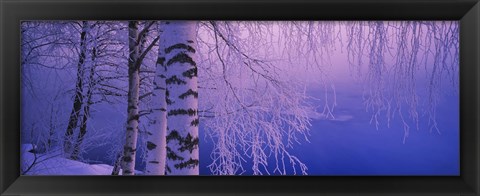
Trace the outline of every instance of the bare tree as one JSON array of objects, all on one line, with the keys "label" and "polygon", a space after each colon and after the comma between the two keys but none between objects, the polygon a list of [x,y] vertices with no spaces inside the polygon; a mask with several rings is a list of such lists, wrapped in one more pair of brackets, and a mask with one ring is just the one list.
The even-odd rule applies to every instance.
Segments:
[{"label": "bare tree", "polygon": [[148,53],[158,40],[158,37],[150,43],[148,47],[143,50],[140,46],[143,36],[154,23],[154,22],[148,23],[140,32],[138,29],[138,21],[129,21],[128,26],[129,35],[128,36],[129,51],[128,64],[129,87],[128,94],[127,118],[126,139],[125,145],[123,151],[122,165],[123,175],[134,175],[136,154],[138,129],[139,112],[138,108],[139,102],[139,88],[140,82],[139,71],[143,60]]},{"label": "bare tree", "polygon": [[195,43],[197,34],[196,29],[197,23],[190,21],[167,21],[162,23],[162,39],[160,48],[164,48],[165,56],[166,77],[165,82],[167,87],[166,92],[168,127],[166,140],[167,142],[167,164],[166,169],[168,175],[198,175],[199,171],[198,126],[199,122],[198,115],[198,95],[197,72],[196,47]]},{"label": "bare tree", "polygon": [[151,115],[153,116],[153,125],[146,135],[148,135],[147,148],[146,175],[164,175],[166,166],[166,152],[167,148],[166,144],[167,124],[167,113],[166,90],[166,80],[165,51],[165,39],[163,38],[163,26],[158,22],[158,28],[160,40],[156,65],[156,70],[153,83],[154,87],[152,95],[153,110]]},{"label": "bare tree", "polygon": [[87,131],[87,121],[90,116],[90,108],[92,104],[92,96],[94,85],[93,83],[94,79],[95,67],[96,51],[95,46],[92,51],[92,55],[91,58],[92,64],[89,71],[89,76],[88,78],[89,84],[87,88],[86,97],[84,101],[83,113],[79,131],[77,138],[74,145],[73,151],[71,155],[71,159],[76,160],[78,159],[79,154],[81,151],[81,146],[85,137],[85,135]]},{"label": "bare tree", "polygon": [[69,120],[68,126],[65,133],[64,149],[65,155],[69,156],[73,153],[74,133],[75,128],[78,126],[78,120],[80,116],[80,111],[82,107],[83,103],[83,88],[84,66],[87,51],[86,42],[87,32],[89,29],[88,22],[83,20],[81,26],[82,30],[80,34],[80,50],[77,67],[77,77],[75,89],[75,94],[72,108]]}]

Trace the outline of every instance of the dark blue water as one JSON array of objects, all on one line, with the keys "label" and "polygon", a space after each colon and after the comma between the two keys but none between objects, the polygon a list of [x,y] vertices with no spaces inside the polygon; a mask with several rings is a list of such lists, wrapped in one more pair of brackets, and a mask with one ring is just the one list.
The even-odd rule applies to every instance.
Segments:
[{"label": "dark blue water", "polygon": [[[419,131],[411,124],[410,135],[403,144],[404,130],[398,118],[392,121],[389,129],[384,121],[377,131],[374,125],[369,123],[371,115],[365,111],[359,91],[343,90],[337,91],[337,101],[338,105],[335,109],[335,116],[351,116],[350,120],[340,121],[312,120],[310,143],[295,146],[295,148],[290,151],[307,165],[309,175],[459,175],[459,114],[458,95],[454,94],[442,97],[437,109],[437,120],[441,135],[435,131],[431,132],[426,116],[420,118]],[[200,174],[209,176],[210,172],[207,167],[210,163],[208,159],[213,143],[200,140],[201,151]],[[244,168],[248,169],[243,175],[251,175],[252,163],[245,163]],[[290,168],[287,173],[294,174]],[[275,165],[272,159],[270,166]]]}]

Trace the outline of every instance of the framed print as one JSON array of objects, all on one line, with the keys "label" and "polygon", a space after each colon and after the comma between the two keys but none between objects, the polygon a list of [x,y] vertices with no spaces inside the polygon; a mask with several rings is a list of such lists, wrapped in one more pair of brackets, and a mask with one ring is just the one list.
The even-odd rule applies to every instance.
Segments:
[{"label": "framed print", "polygon": [[375,194],[479,195],[478,88],[479,6],[477,1],[271,1],[87,1],[67,1],[1,1],[1,8],[1,156],[1,192],[6,195],[69,194],[110,194],[114,195],[171,194],[202,195],[206,194],[339,195]]},{"label": "framed print", "polygon": [[414,175],[455,176],[459,175],[459,21],[193,21],[167,20],[160,21],[22,21],[22,72],[21,175],[286,175],[337,176]]}]

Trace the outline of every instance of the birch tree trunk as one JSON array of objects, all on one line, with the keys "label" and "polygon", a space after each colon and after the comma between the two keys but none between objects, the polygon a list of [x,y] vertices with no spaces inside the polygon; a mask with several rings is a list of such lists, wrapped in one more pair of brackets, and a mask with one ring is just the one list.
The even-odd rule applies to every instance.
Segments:
[{"label": "birch tree trunk", "polygon": [[87,123],[88,119],[90,116],[90,107],[92,104],[92,96],[94,85],[95,85],[93,80],[94,80],[95,67],[96,67],[95,63],[96,57],[96,50],[94,46],[92,53],[92,58],[91,56],[92,64],[89,71],[88,84],[86,96],[86,101],[84,104],[82,120],[80,126],[79,135],[78,133],[77,139],[74,146],[72,156],[71,154],[71,159],[76,160],[78,159],[81,152],[81,148],[85,135],[87,131]]},{"label": "birch tree trunk", "polygon": [[69,119],[67,129],[65,133],[64,144],[64,153],[69,157],[73,150],[73,144],[74,140],[73,138],[74,134],[74,130],[75,130],[77,126],[80,113],[83,103],[82,90],[83,92],[83,76],[84,78],[83,67],[85,62],[86,54],[86,36],[88,28],[88,24],[87,21],[82,21],[82,29],[80,39],[80,51],[79,58],[77,66],[77,78],[75,90],[75,95],[73,105]]},{"label": "birch tree trunk", "polygon": [[172,175],[199,175],[199,169],[198,128],[199,121],[198,116],[198,92],[196,58],[195,54],[196,26],[196,22],[186,21],[176,21],[170,22],[166,21],[161,24],[164,30],[161,39],[161,48],[164,48],[165,55],[166,77],[167,114],[168,122],[168,134],[166,139],[167,143],[167,174]]},{"label": "birch tree trunk", "polygon": [[[154,81],[154,87],[152,95],[153,109],[152,113],[153,119],[153,130],[148,131],[147,148],[146,175],[165,175],[166,153],[166,143],[167,121],[167,114],[166,107],[167,109],[166,97],[165,68],[164,64],[165,60],[164,48],[164,44],[160,43],[160,46],[158,52],[158,58],[156,64],[156,71]],[[159,34],[160,37],[163,37],[162,32],[162,25],[158,24]]]},{"label": "birch tree trunk", "polygon": [[124,148],[123,157],[122,171],[123,175],[134,175],[136,152],[138,129],[138,123],[139,115],[138,111],[139,93],[139,67],[137,62],[140,53],[139,48],[139,44],[137,43],[138,33],[138,21],[129,21],[128,26],[129,35],[128,39],[129,48],[128,71],[128,82],[129,86],[128,93],[127,123],[126,134],[126,140]]}]

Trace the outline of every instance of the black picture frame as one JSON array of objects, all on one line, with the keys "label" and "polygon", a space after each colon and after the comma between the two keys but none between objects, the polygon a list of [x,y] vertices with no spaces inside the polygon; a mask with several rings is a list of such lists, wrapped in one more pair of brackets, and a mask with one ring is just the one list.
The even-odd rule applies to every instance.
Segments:
[{"label": "black picture frame", "polygon": [[[209,195],[388,195],[480,195],[479,97],[480,33],[480,5],[477,0],[310,0],[165,0],[159,1],[147,0],[0,0],[0,76],[0,195],[140,195],[144,194]],[[384,176],[380,177],[316,176],[195,176],[187,177],[171,176],[19,176],[20,116],[20,20],[61,20],[148,20],[171,19],[212,20],[460,20],[461,41],[460,46],[460,108],[461,116],[460,139],[461,173],[459,177],[451,176]]]}]

